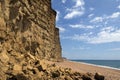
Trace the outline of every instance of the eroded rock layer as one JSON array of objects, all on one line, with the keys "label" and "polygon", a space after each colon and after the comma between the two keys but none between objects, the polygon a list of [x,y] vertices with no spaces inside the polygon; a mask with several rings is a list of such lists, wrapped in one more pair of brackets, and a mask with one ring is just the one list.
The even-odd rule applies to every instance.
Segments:
[{"label": "eroded rock layer", "polygon": [[[33,76],[29,74],[29,70],[33,72],[33,74],[37,74],[36,73],[33,69],[37,63],[34,64],[33,60],[34,61],[39,60],[39,61],[43,59],[48,60],[60,60],[61,58],[61,49],[59,37],[59,29],[55,27],[55,23],[56,13],[51,7],[51,0],[0,0],[0,80],[17,80],[19,79],[15,79],[13,75],[17,75],[22,74],[21,77],[19,77],[20,80],[24,80],[26,79],[22,79],[22,75],[25,75],[31,77]],[[40,67],[37,68],[40,69]],[[11,77],[12,75],[13,79]],[[29,79],[32,80],[34,79]]]},{"label": "eroded rock layer", "polygon": [[55,21],[56,13],[51,7],[51,0],[0,0],[0,54],[4,53],[7,55],[11,55],[15,53],[20,54],[30,54],[37,57],[41,59],[57,59],[61,58],[61,48],[59,38],[59,31],[55,26]]}]

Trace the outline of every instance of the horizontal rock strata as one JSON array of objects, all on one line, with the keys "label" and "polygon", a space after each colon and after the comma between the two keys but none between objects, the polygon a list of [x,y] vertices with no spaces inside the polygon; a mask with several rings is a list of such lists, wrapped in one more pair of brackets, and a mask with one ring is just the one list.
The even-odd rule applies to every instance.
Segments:
[{"label": "horizontal rock strata", "polygon": [[12,54],[16,53],[20,54],[29,53],[41,59],[49,59],[54,58],[52,59],[57,59],[61,58],[61,48],[59,38],[59,32],[58,28],[55,27],[55,21],[56,13],[51,7],[51,0],[0,0],[0,42],[1,54],[4,50],[6,53],[7,54]]},{"label": "horizontal rock strata", "polygon": [[[11,73],[18,74],[13,71],[25,72],[25,67],[22,67],[29,64],[33,65],[31,61],[32,59],[34,60],[39,59],[39,60],[43,59],[50,60],[60,60],[61,58],[61,47],[59,37],[59,29],[55,27],[55,23],[56,13],[51,7],[51,0],[0,0],[0,72],[0,80],[6,80],[4,79],[8,76],[5,74],[11,75]],[[31,72],[35,73],[34,70],[31,70],[31,66],[29,66]]]}]

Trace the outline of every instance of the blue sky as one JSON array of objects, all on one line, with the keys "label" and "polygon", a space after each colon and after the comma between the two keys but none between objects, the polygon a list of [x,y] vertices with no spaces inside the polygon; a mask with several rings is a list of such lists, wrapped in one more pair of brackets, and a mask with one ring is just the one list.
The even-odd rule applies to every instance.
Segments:
[{"label": "blue sky", "polygon": [[56,24],[56,28],[57,26],[60,30],[60,36],[62,48],[62,53],[64,58],[65,57],[69,59],[120,59],[120,0],[52,0],[52,5],[53,9],[57,11]]}]

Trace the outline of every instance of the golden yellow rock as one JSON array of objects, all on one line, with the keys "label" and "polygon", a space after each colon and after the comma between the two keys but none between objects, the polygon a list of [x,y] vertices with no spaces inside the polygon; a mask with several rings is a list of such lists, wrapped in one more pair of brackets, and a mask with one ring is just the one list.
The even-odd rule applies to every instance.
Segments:
[{"label": "golden yellow rock", "polygon": [[22,66],[18,64],[15,64],[13,68],[13,70],[17,71],[21,71],[22,70]]},{"label": "golden yellow rock", "polygon": [[61,49],[59,37],[59,29],[56,28],[55,25],[56,12],[51,8],[51,0],[36,0],[38,1],[32,0],[1,0],[0,3],[1,7],[0,5],[0,41],[2,44],[2,45],[7,44],[12,44],[10,45],[6,45],[3,47],[4,49],[9,48],[13,49],[11,51],[11,52],[13,51],[17,53],[22,53],[22,54],[31,52],[30,53],[30,54],[41,59],[60,59],[61,57]]}]

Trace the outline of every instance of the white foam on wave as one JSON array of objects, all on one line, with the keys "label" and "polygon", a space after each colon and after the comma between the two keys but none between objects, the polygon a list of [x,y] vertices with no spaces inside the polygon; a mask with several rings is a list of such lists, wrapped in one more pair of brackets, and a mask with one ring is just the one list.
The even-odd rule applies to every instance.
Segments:
[{"label": "white foam on wave", "polygon": [[99,67],[110,69],[116,70],[120,70],[120,68],[115,68],[113,67],[100,65],[88,63],[83,62],[71,61],[72,62],[81,63],[82,64],[94,66]]}]

